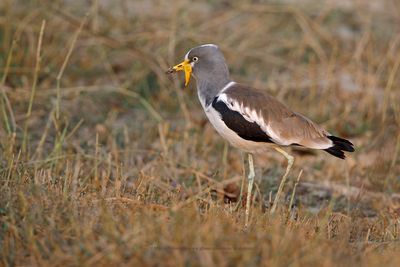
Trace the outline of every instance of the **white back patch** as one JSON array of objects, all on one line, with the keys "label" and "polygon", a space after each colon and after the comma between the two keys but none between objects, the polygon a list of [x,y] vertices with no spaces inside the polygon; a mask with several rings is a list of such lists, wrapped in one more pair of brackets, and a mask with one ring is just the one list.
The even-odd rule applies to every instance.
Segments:
[{"label": "white back patch", "polygon": [[221,94],[224,93],[225,89],[226,90],[235,84],[237,83],[233,81],[230,82],[223,87],[220,92]]}]

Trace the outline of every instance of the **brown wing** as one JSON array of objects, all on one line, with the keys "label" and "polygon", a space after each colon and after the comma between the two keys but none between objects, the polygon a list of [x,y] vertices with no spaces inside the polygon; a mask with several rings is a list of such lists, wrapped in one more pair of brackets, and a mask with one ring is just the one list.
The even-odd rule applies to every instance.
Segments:
[{"label": "brown wing", "polygon": [[263,130],[270,136],[273,141],[281,145],[285,145],[298,144],[306,147],[318,149],[324,149],[332,146],[332,142],[327,138],[328,132],[321,127],[302,115],[292,111],[276,99],[261,90],[254,89],[240,84],[235,84],[223,92],[226,96],[226,100],[230,108],[241,113],[249,121],[258,123]]}]

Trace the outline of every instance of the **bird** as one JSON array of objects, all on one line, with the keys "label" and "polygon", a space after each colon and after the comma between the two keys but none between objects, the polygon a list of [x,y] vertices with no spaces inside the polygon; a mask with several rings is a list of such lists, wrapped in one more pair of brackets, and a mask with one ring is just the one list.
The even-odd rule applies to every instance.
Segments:
[{"label": "bird", "polygon": [[247,153],[249,166],[245,220],[245,226],[248,225],[250,209],[251,194],[255,176],[253,155],[265,153],[269,150],[274,149],[283,155],[287,160],[286,170],[282,178],[271,209],[271,214],[275,211],[279,196],[294,162],[294,157],[284,150],[283,147],[298,146],[311,149],[323,150],[340,159],[345,159],[345,152],[354,152],[354,146],[350,141],[333,135],[307,117],[297,112],[293,111],[284,104],[265,91],[232,80],[225,58],[219,47],[214,44],[202,44],[191,49],[185,54],[183,62],[169,68],[166,73],[171,74],[183,71],[185,76],[185,87],[188,85],[192,75],[196,81],[198,98],[207,117],[217,132],[233,146]]}]

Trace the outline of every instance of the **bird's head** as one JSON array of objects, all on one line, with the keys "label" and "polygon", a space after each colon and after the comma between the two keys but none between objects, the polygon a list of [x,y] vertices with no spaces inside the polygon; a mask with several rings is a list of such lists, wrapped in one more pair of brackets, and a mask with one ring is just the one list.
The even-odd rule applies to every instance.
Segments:
[{"label": "bird's head", "polygon": [[213,44],[207,44],[198,46],[191,49],[185,54],[184,61],[172,67],[167,70],[167,74],[175,73],[180,71],[184,71],[185,75],[185,86],[189,85],[190,78],[192,74],[196,79],[209,78],[210,75],[218,76],[219,75],[229,76],[229,72],[225,62],[225,58],[219,49],[217,45]]}]

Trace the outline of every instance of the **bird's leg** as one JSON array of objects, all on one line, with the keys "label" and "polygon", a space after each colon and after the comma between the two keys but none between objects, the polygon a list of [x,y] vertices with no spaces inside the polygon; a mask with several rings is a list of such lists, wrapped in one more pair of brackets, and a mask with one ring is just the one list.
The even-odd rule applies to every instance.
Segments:
[{"label": "bird's leg", "polygon": [[280,195],[281,194],[288,175],[290,170],[292,167],[294,161],[294,157],[289,154],[282,149],[278,147],[275,147],[275,150],[279,152],[285,156],[288,161],[286,171],[282,178],[275,197],[272,208],[271,209],[271,213],[272,215],[275,211],[276,210]]},{"label": "bird's leg", "polygon": [[246,204],[245,223],[245,227],[249,226],[248,225],[249,217],[251,202],[251,197],[252,189],[254,181],[255,174],[254,170],[253,157],[251,153],[248,153],[249,175],[248,173],[248,188]]},{"label": "bird's leg", "polygon": [[243,152],[242,154],[241,152],[241,156],[243,165],[243,171],[241,184],[240,193],[238,198],[237,203],[235,207],[235,211],[237,211],[242,205],[243,192],[245,179],[246,179],[246,163]]}]

